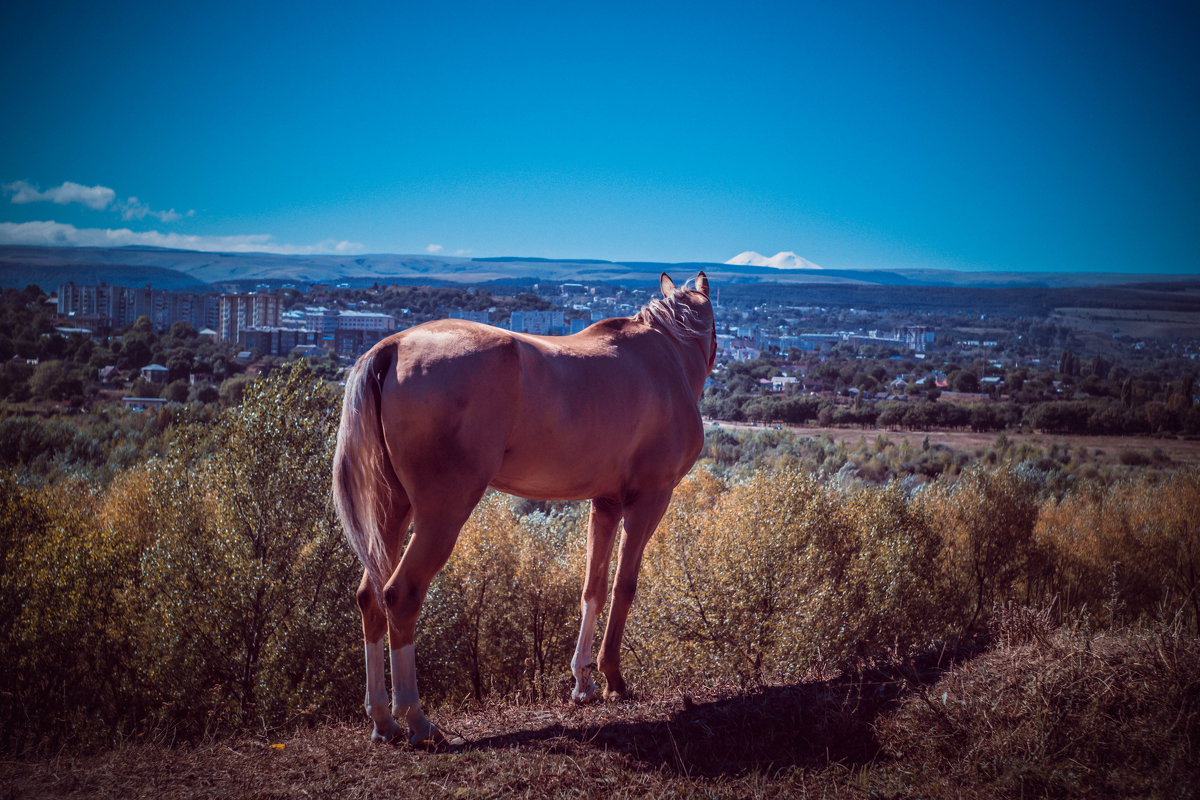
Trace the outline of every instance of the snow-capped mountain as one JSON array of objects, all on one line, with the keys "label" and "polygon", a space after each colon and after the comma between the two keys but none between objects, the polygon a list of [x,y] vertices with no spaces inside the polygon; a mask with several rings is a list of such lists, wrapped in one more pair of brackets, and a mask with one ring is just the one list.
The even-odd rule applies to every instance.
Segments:
[{"label": "snow-capped mountain", "polygon": [[764,266],[782,269],[821,269],[820,266],[790,251],[782,251],[773,256],[768,258],[754,251],[745,251],[725,262],[726,264],[735,265]]}]

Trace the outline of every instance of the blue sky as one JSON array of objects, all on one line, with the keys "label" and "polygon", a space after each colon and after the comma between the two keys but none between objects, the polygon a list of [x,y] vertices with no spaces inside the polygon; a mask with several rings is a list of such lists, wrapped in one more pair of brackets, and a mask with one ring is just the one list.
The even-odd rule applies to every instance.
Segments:
[{"label": "blue sky", "polygon": [[6,2],[0,11],[4,90],[0,94],[0,242],[149,243],[206,249],[540,256],[671,261],[723,261],[743,251],[792,251],[824,267],[1200,273],[1200,3],[1110,3],[514,3],[189,4]]}]

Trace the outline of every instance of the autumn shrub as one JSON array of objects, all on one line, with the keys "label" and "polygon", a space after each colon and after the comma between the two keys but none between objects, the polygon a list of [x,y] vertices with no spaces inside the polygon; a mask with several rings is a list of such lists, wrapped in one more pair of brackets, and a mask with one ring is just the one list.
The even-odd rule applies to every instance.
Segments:
[{"label": "autumn shrub", "polygon": [[794,466],[759,473],[728,487],[710,473],[699,471],[685,479],[643,562],[643,587],[630,622],[630,645],[637,671],[651,680],[674,681],[706,676],[746,682],[801,676],[821,663],[838,665],[898,651],[909,652],[941,636],[952,622],[943,616],[942,587],[936,561],[940,547],[932,529],[911,511],[900,485],[847,487],[821,481]]},{"label": "autumn shrub", "polygon": [[553,695],[558,678],[564,674],[574,643],[586,532],[585,506],[564,506],[551,515],[541,512],[519,516],[514,498],[490,491],[464,526],[451,559],[432,584],[419,620],[417,649],[422,692],[431,700],[523,693],[536,698]]},{"label": "autumn shrub", "polygon": [[1043,505],[1035,533],[1039,544],[1048,554],[1044,591],[1061,596],[1066,604],[1082,609],[1103,624],[1141,618],[1168,619],[1180,614],[1193,632],[1200,634],[1200,469],[1192,467],[1171,473],[1165,480],[1135,479],[1103,488],[1085,487]]},{"label": "autumn shrub", "polygon": [[339,416],[329,388],[300,365],[247,385],[241,405],[226,410],[209,436],[219,444],[199,461],[189,457],[204,445],[184,438],[154,468],[153,538],[141,561],[146,621],[139,666],[163,722],[192,734],[248,726],[271,726],[318,711],[347,706],[360,692],[361,650],[357,645],[359,625],[351,594],[360,572],[327,498],[332,439]]},{"label": "autumn shrub", "polygon": [[0,642],[0,673],[6,677],[0,697],[0,745],[9,750],[57,746],[66,740],[84,746],[99,744],[114,732],[131,728],[139,705],[131,693],[135,632],[139,609],[130,590],[135,586],[141,540],[124,538],[119,530],[105,523],[105,504],[97,492],[80,481],[67,481],[38,489],[25,488],[10,474],[0,478],[0,530],[4,541],[0,580],[0,605],[4,634]]},{"label": "autumn shrub", "polygon": [[915,512],[932,527],[941,543],[942,552],[938,560],[949,592],[947,599],[953,606],[953,616],[964,621],[964,627],[969,630],[980,625],[993,605],[1014,598],[1029,599],[1031,570],[1039,561],[1033,530],[1038,518],[1038,492],[1036,483],[1022,470],[1006,466],[991,470],[976,466],[966,470],[953,482],[940,481],[927,485],[914,499]]},{"label": "autumn shrub", "polygon": [[123,734],[159,729],[186,737],[236,728],[277,725],[303,715],[354,707],[361,692],[361,652],[352,589],[360,572],[326,498],[337,405],[328,388],[300,368],[249,385],[243,406],[225,411],[212,429],[189,426],[172,431],[167,455],[122,473],[103,491],[77,479],[31,490],[9,475],[0,480],[4,550],[0,580],[0,611],[6,615],[0,665],[8,679],[0,703],[6,748],[47,746],[57,737],[93,745]]},{"label": "autumn shrub", "polygon": [[[693,681],[754,683],[797,679],[817,671],[906,655],[958,634],[989,630],[1003,646],[1037,628],[1033,616],[1007,627],[986,624],[993,611],[1032,603],[1094,623],[1150,618],[1200,628],[1200,468],[1098,488],[1052,476],[1081,465],[1085,455],[1060,446],[1043,451],[997,439],[992,467],[973,466],[936,445],[893,444],[883,435],[856,445],[763,431],[752,438],[710,433],[709,455],[683,482],[648,548],[626,638],[624,665],[633,686],[649,689]],[[67,737],[86,745],[149,732],[191,737],[250,728],[261,730],[326,714],[360,715],[363,686],[361,635],[352,593],[361,572],[328,502],[331,448],[338,419],[337,394],[301,364],[246,384],[241,404],[221,411],[178,408],[109,425],[111,453],[126,431],[138,433],[141,462],[98,480],[99,471],[72,477],[66,464],[49,483],[28,472],[0,472],[0,675],[0,748],[50,747]],[[489,492],[465,526],[450,561],[431,587],[416,633],[421,692],[432,703],[493,696],[544,699],[563,695],[576,632],[586,539],[587,504],[529,504]],[[4,427],[8,440],[19,443],[35,429],[25,424]],[[55,439],[74,448],[78,436]]]}]

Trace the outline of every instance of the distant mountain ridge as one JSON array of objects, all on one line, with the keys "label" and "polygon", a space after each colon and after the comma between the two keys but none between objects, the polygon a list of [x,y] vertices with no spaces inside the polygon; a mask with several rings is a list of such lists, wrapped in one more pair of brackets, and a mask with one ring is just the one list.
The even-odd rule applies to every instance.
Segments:
[{"label": "distant mountain ridge", "polygon": [[178,290],[204,288],[210,291],[250,283],[284,284],[343,283],[362,285],[386,281],[456,283],[600,282],[655,287],[663,270],[680,282],[703,269],[716,284],[842,284],[876,286],[936,286],[981,288],[1106,286],[1136,283],[1194,281],[1196,276],[1081,273],[1014,273],[908,269],[824,269],[788,251],[767,258],[749,250],[729,261],[746,263],[687,262],[616,262],[593,259],[553,259],[526,257],[469,258],[423,254],[283,255],[264,253],[218,253],[141,247],[91,248],[0,246],[0,286],[18,288],[35,283],[49,292],[70,281],[80,284],[105,282],[114,285],[143,286]]}]

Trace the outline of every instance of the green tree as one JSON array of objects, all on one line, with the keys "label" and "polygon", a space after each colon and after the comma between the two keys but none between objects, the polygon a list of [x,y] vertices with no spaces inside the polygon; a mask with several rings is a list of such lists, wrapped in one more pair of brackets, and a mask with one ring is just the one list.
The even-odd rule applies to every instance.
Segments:
[{"label": "green tree", "polygon": [[130,396],[137,397],[154,398],[160,396],[162,389],[161,385],[142,378],[137,378],[131,385],[129,389]]},{"label": "green tree", "polygon": [[1064,376],[1073,376],[1079,374],[1079,365],[1078,360],[1074,353],[1070,350],[1064,350],[1058,366],[1058,372]]},{"label": "green tree", "polygon": [[163,393],[163,397],[170,402],[182,403],[187,402],[189,395],[189,386],[186,380],[176,380],[167,385]]},{"label": "green tree", "polygon": [[950,387],[953,391],[967,393],[975,393],[979,391],[980,383],[978,375],[974,371],[968,370],[959,370],[952,375],[949,379]]},{"label": "green tree", "polygon": [[276,724],[297,713],[320,708],[358,694],[357,613],[349,598],[359,574],[358,562],[345,544],[328,498],[332,446],[338,419],[338,404],[330,388],[299,364],[248,385],[241,405],[224,411],[213,433],[217,446],[206,445],[198,432],[176,434],[177,445],[159,473],[172,481],[157,512],[157,536],[142,566],[150,587],[147,630],[158,631],[154,641],[144,643],[155,671],[149,678],[168,703],[173,722],[198,733],[207,723],[229,728],[252,724]]},{"label": "green tree", "polygon": [[41,362],[35,369],[29,380],[29,387],[34,396],[45,400],[60,401],[69,399],[73,396],[82,395],[85,387],[81,378],[67,363],[59,360]]},{"label": "green tree", "polygon": [[193,388],[187,399],[202,403],[212,403],[217,402],[220,398],[218,389],[210,383],[202,383]]}]

